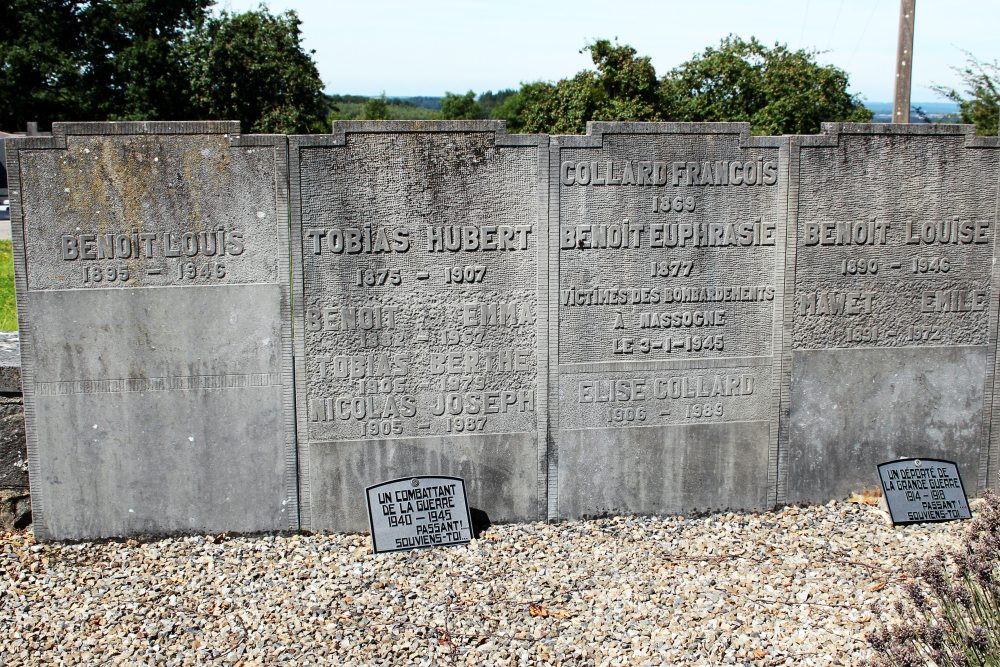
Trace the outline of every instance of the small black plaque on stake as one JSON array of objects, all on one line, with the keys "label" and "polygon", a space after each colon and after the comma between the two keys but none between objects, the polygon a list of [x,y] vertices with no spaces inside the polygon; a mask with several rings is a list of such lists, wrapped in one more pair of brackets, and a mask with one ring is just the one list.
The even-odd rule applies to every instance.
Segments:
[{"label": "small black plaque on stake", "polygon": [[445,476],[415,476],[388,481],[366,488],[367,505],[374,552],[381,553],[469,543],[473,535],[471,517],[469,512],[464,479]]},{"label": "small black plaque on stake", "polygon": [[971,519],[971,511],[956,462],[934,459],[919,459],[911,458],[882,463],[877,466],[885,499],[894,525]]}]

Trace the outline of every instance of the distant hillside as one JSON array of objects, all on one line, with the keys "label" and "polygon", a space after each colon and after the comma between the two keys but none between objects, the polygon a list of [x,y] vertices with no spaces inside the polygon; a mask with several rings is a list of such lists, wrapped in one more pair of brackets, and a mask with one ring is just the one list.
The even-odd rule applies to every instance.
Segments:
[{"label": "distant hillside", "polygon": [[[924,116],[911,112],[910,121],[916,123],[923,122],[925,117],[929,121],[941,123],[956,123],[960,121],[958,105],[950,102],[915,102],[911,104],[911,109],[920,109]],[[874,113],[873,123],[891,123],[893,106],[892,102],[865,102],[865,107]]]},{"label": "distant hillside", "polygon": [[443,97],[418,96],[406,97],[399,97],[393,96],[386,99],[391,103],[398,100],[405,105],[410,105],[422,108],[436,110],[440,110],[442,105]]},{"label": "distant hillside", "polygon": [[[438,118],[437,113],[441,108],[443,96],[385,96],[390,120],[417,120]],[[918,123],[926,119],[933,122],[956,123],[960,121],[958,105],[948,102],[916,102],[912,107],[921,109],[924,116],[915,113],[911,114],[911,122]],[[355,119],[363,117],[363,106],[370,96],[342,94],[327,95],[334,119]],[[874,113],[873,122],[882,123],[892,122],[892,102],[865,102],[865,106]]]},{"label": "distant hillside", "polygon": [[[950,102],[914,102],[911,106],[923,108],[924,113],[945,115],[954,114],[958,114],[959,110],[958,105]],[[877,114],[892,114],[893,102],[864,102],[865,107]]]},{"label": "distant hillside", "polygon": [[[386,97],[385,102],[389,120],[428,120],[438,118],[442,97],[421,97]],[[334,120],[340,119],[344,120],[361,119],[365,117],[364,110],[365,102],[370,98],[366,96],[337,94],[339,95],[327,95],[331,113],[330,118]]]}]

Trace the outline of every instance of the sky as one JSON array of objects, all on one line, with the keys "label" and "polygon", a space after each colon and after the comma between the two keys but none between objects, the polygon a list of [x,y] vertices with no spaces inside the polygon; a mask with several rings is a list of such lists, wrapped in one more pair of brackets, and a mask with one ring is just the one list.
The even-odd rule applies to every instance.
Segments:
[{"label": "sky", "polygon": [[[593,64],[580,49],[597,38],[615,38],[649,57],[660,75],[731,34],[818,51],[820,63],[836,65],[849,73],[850,90],[870,102],[892,102],[900,0],[597,0],[297,0],[270,0],[267,4],[273,13],[295,8],[302,22],[304,47],[313,51],[327,93],[400,96],[428,95],[517,88],[522,82],[564,79]],[[961,87],[961,80],[949,67],[965,64],[965,50],[986,61],[1000,60],[1000,3],[995,0],[916,0],[912,98],[915,103],[945,100],[930,88],[934,84]],[[221,0],[215,7],[235,12],[256,8],[260,0]]]}]

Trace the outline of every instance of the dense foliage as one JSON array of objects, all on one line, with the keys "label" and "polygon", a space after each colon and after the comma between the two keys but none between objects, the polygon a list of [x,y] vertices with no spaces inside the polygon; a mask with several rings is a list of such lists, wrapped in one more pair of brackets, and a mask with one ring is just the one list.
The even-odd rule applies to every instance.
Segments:
[{"label": "dense foliage", "polygon": [[448,92],[442,102],[441,111],[441,118],[448,120],[475,120],[484,116],[481,108],[475,98],[475,93],[470,90],[465,95],[460,95]]},{"label": "dense foliage", "polygon": [[363,108],[363,118],[370,120],[385,120],[389,118],[388,107],[384,94],[380,96],[367,99],[364,103]]},{"label": "dense foliage", "polygon": [[0,0],[0,22],[9,38],[0,42],[0,128],[11,131],[24,128],[27,121],[38,121],[43,128],[58,120],[189,120],[219,118],[242,120],[245,132],[311,131],[323,127],[327,111],[321,82],[311,56],[301,48],[298,17],[291,11],[274,17],[264,9],[246,13],[210,15],[211,0]]},{"label": "dense foliage", "polygon": [[584,132],[587,120],[663,120],[658,107],[658,83],[655,70],[647,57],[638,57],[631,46],[613,44],[606,40],[599,40],[585,48],[591,55],[598,71],[583,70],[570,79],[564,79],[555,84],[543,82],[525,84],[517,94],[507,99],[495,112],[495,116],[506,120],[511,130],[521,132],[563,134]]},{"label": "dense foliage", "polygon": [[183,41],[211,4],[209,0],[177,0],[173,2],[158,0],[132,0],[128,2],[101,2],[77,3],[81,49],[76,56],[82,66],[79,93],[81,102],[93,119],[136,120],[154,118],[173,119],[183,117],[189,102],[177,92],[184,90],[188,79],[181,55]]},{"label": "dense foliage", "polygon": [[873,115],[857,98],[847,93],[848,78],[844,71],[832,66],[823,66],[815,62],[815,53],[803,50],[791,51],[781,44],[770,48],[752,38],[748,41],[729,36],[716,48],[711,48],[671,71],[661,80],[661,112],[666,119],[688,121],[743,121],[750,122],[754,133],[772,135],[817,133],[823,121],[868,122]]},{"label": "dense foliage", "polygon": [[514,95],[518,91],[511,89],[503,89],[496,92],[489,90],[479,95],[477,101],[482,112],[482,117],[487,118],[492,117],[495,109],[499,106],[504,103],[506,99]]},{"label": "dense foliage", "polygon": [[954,68],[960,75],[966,88],[964,94],[954,89],[941,86],[933,87],[936,91],[959,105],[962,122],[976,125],[978,135],[997,136],[1000,119],[1000,62],[982,62],[971,54],[966,52],[967,60],[965,67]]},{"label": "dense foliage", "polygon": [[325,122],[327,107],[318,71],[312,57],[301,48],[300,21],[294,12],[286,12],[276,17],[262,9],[238,14],[223,13],[205,18],[190,35],[184,46],[191,83],[191,104],[203,118],[240,119],[243,132],[266,133],[322,132],[327,130]]},{"label": "dense foliage", "polygon": [[523,84],[519,90],[486,91],[477,97],[474,92],[446,95],[436,116],[429,114],[431,103],[418,107],[408,100],[388,100],[389,109],[374,112],[366,106],[363,110],[351,96],[335,96],[335,118],[418,118],[467,119],[489,118],[506,120],[509,131],[558,134],[584,133],[587,121],[748,121],[755,134],[816,133],[824,121],[868,122],[873,117],[856,96],[847,93],[847,75],[839,68],[817,64],[814,51],[792,51],[780,44],[769,48],[755,39],[727,38],[717,47],[711,47],[659,78],[649,58],[640,55],[631,46],[601,39],[585,47],[596,67],[557,82],[532,82]]},{"label": "dense foliage", "polygon": [[648,57],[640,57],[632,47],[601,39],[586,47],[596,67],[555,83],[538,82],[526,84],[495,111],[494,117],[505,118],[513,131],[548,133],[584,133],[587,120],[677,121],[747,121],[755,134],[816,133],[824,121],[869,121],[872,115],[857,98],[846,93],[848,75],[836,67],[817,64],[814,51],[791,51],[779,44],[770,49],[754,39],[747,41],[729,36],[716,48],[712,46],[659,79]]},{"label": "dense foliage", "polygon": [[8,38],[0,42],[0,128],[10,130],[23,129],[27,121],[38,120],[45,126],[54,120],[110,120],[140,118],[179,119],[186,106],[187,79],[180,62],[179,47],[184,36],[205,13],[212,0],[132,0],[128,2],[77,2],[70,0],[0,0],[0,22]]}]

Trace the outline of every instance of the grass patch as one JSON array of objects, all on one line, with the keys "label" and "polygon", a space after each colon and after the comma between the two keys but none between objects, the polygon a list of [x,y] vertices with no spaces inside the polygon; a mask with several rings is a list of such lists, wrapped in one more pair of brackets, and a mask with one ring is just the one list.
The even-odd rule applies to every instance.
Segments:
[{"label": "grass patch", "polygon": [[18,326],[15,295],[14,274],[12,251],[12,242],[8,240],[0,240],[0,331],[16,331]]}]

